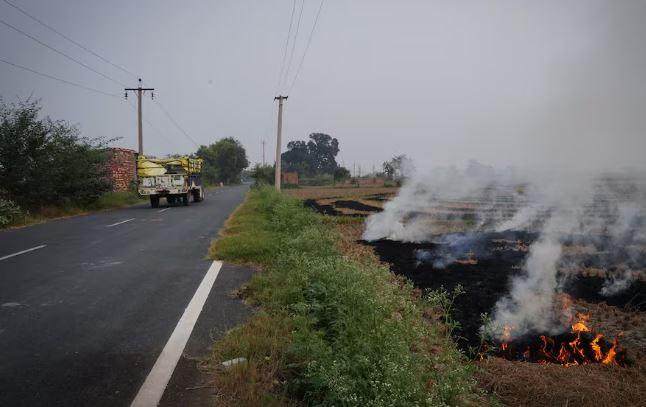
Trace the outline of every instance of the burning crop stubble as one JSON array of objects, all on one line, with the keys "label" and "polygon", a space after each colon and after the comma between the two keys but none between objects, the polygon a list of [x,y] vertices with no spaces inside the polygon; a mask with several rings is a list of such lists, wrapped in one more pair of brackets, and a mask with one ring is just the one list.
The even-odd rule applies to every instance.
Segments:
[{"label": "burning crop stubble", "polygon": [[[512,341],[528,334],[560,335],[568,330],[567,317],[572,315],[572,309],[554,309],[555,297],[561,292],[590,294],[588,283],[594,281],[598,296],[605,296],[609,299],[621,297],[622,290],[637,291],[636,296],[644,295],[642,281],[646,264],[646,242],[644,230],[646,214],[646,191],[644,174],[626,171],[612,174],[590,173],[563,173],[551,176],[533,174],[521,176],[519,171],[508,169],[502,172],[472,162],[464,172],[452,168],[436,170],[427,176],[416,175],[406,183],[397,197],[384,206],[384,211],[368,217],[363,238],[378,246],[383,239],[410,244],[439,243],[439,248],[429,251],[423,247],[416,248],[414,268],[429,262],[431,275],[420,278],[419,271],[406,271],[416,280],[442,280],[442,270],[453,263],[451,270],[469,267],[469,263],[488,262],[487,279],[496,278],[503,283],[481,302],[493,316],[487,326],[481,327],[500,341],[505,331]],[[518,264],[504,266],[497,258],[491,261],[491,250],[482,251],[482,240],[492,239],[490,232],[530,233]],[[581,271],[595,267],[601,271],[593,278],[582,279]],[[467,284],[467,295],[482,297],[476,285],[471,295]],[[467,325],[473,325],[473,318],[468,318]],[[493,305],[490,297],[496,297]]]}]

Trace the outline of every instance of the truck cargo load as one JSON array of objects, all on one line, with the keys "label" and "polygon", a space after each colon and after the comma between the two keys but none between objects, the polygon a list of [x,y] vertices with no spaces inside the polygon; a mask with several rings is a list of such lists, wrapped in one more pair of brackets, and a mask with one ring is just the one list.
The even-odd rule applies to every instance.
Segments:
[{"label": "truck cargo load", "polygon": [[204,199],[204,192],[202,187],[201,176],[203,160],[198,158],[183,157],[173,158],[159,158],[139,156],[137,162],[138,191],[141,196],[150,196],[151,207],[158,207],[161,196],[165,197],[169,205],[181,202],[185,205],[189,204],[191,195],[195,203]]}]

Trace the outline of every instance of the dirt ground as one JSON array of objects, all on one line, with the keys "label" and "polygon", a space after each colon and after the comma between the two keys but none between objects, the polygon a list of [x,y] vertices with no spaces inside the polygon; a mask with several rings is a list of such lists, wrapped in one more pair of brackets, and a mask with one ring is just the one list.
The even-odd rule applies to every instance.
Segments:
[{"label": "dirt ground", "polygon": [[[627,368],[597,364],[565,367],[557,364],[543,364],[512,361],[492,356],[476,362],[478,368],[477,378],[480,386],[494,394],[504,405],[543,406],[627,406],[646,405],[646,312],[629,305],[609,305],[602,301],[577,298],[573,306],[578,312],[590,313],[590,326],[610,337],[618,335],[632,362]],[[380,261],[374,247],[363,244],[361,238],[364,228],[364,216],[374,212],[344,208],[334,204],[337,200],[352,201],[371,206],[379,207],[396,193],[396,188],[304,188],[288,192],[303,200],[314,200],[317,204],[329,206],[336,212],[327,214],[341,215],[342,222],[337,222],[341,235],[340,248],[350,256],[369,262]],[[403,265],[388,263],[395,274],[408,274],[396,269]],[[463,264],[467,269],[470,264]],[[586,278],[581,281],[587,281],[592,279]]]}]

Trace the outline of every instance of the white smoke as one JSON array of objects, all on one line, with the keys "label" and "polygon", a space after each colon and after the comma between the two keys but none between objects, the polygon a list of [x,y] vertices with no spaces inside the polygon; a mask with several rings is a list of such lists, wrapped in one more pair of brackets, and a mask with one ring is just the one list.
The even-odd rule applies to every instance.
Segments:
[{"label": "white smoke", "polygon": [[625,290],[630,287],[633,282],[637,279],[639,274],[633,270],[627,269],[617,276],[612,276],[607,280],[604,283],[600,292],[603,296],[612,296]]},{"label": "white smoke", "polygon": [[[487,327],[488,332],[501,332],[504,326],[512,327],[511,336],[520,336],[528,332],[556,332],[563,329],[563,319],[554,308],[555,296],[562,290],[565,277],[558,272],[565,265],[582,268],[577,257],[563,257],[563,242],[583,240],[591,244],[598,261],[605,265],[623,262],[632,270],[644,266],[646,245],[644,229],[646,225],[646,192],[644,175],[626,172],[610,175],[560,170],[550,173],[533,171],[522,174],[517,170],[498,171],[472,161],[463,172],[453,167],[437,169],[428,175],[417,174],[404,185],[397,197],[384,206],[384,211],[367,218],[365,240],[389,239],[412,242],[432,241],[441,242],[437,235],[447,233],[443,221],[448,206],[466,211],[472,210],[474,218],[470,224],[470,232],[500,232],[510,230],[528,230],[538,233],[538,238],[531,244],[520,274],[511,280],[509,293],[499,300],[493,309],[491,326]],[[609,278],[602,290],[603,295],[613,295],[629,287],[638,274],[633,271]],[[448,251],[436,260],[438,267],[444,267],[453,259],[459,258],[465,250],[464,245],[443,244],[447,248],[458,247],[461,253]]]}]

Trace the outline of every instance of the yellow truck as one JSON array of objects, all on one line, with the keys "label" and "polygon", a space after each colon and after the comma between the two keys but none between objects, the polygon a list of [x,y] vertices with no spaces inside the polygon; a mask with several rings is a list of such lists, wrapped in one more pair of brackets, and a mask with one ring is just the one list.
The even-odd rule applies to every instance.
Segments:
[{"label": "yellow truck", "polygon": [[158,158],[139,156],[137,162],[137,177],[138,193],[142,196],[149,196],[152,208],[158,207],[161,198],[165,197],[169,205],[181,204],[188,206],[192,197],[193,202],[198,202],[204,200],[204,192],[201,177],[203,160],[198,158],[183,157],[173,158]]}]

